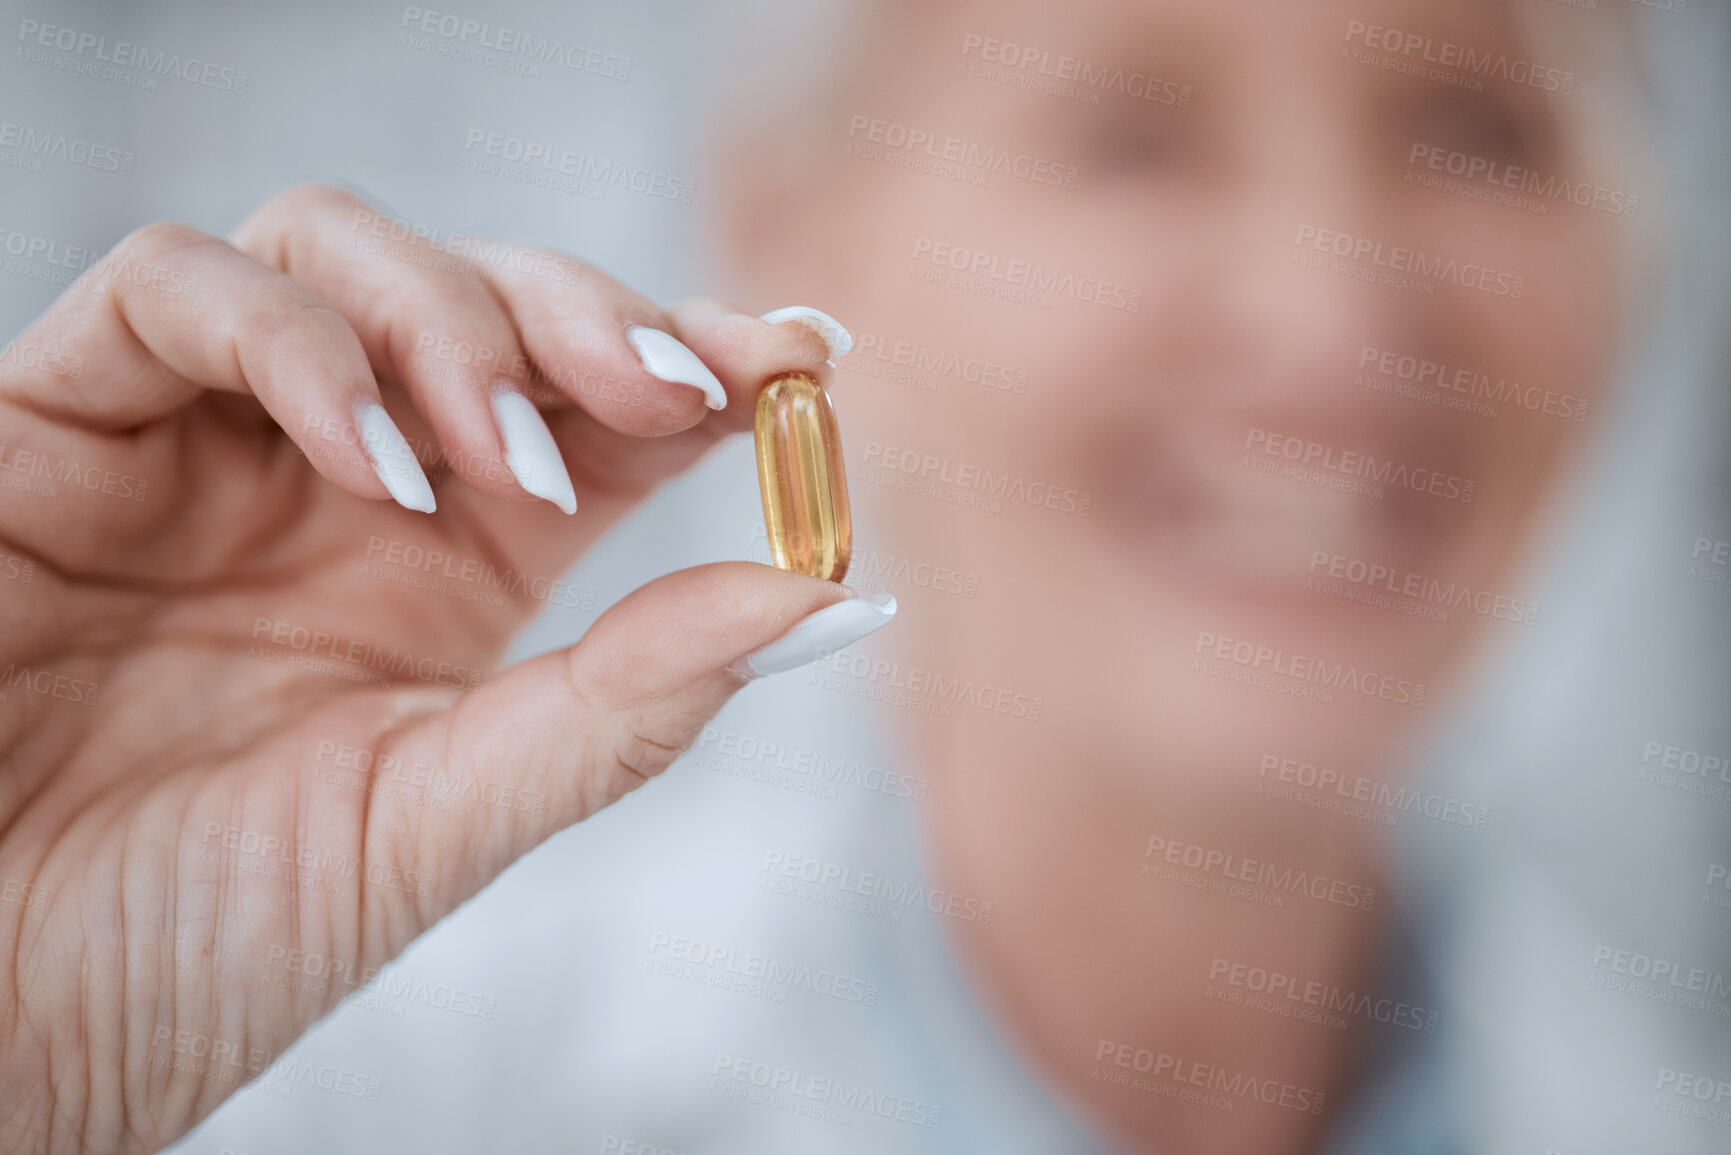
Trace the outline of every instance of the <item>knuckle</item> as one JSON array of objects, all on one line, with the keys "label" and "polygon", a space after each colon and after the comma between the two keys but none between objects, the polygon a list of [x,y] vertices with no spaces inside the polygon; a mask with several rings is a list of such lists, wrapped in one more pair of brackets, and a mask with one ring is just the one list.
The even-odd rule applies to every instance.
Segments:
[{"label": "knuckle", "polygon": [[184,224],[168,221],[157,221],[142,226],[129,233],[115,248],[116,253],[140,259],[160,260],[171,255],[207,245],[227,245],[221,239]]},{"label": "knuckle", "polygon": [[367,207],[364,201],[343,189],[317,182],[306,182],[289,187],[268,200],[262,210],[291,217],[325,215],[335,211],[350,211],[357,207]]},{"label": "knuckle", "polygon": [[627,731],[613,742],[613,766],[616,772],[615,787],[618,794],[644,784],[672,764],[674,753],[635,732]]},{"label": "knuckle", "polygon": [[336,220],[352,221],[367,207],[363,201],[344,190],[318,183],[304,183],[289,187],[266,200],[239,225],[234,234],[241,249],[270,264],[284,268],[290,250],[301,247],[309,237],[333,227]]},{"label": "knuckle", "polygon": [[616,796],[645,783],[665,770],[683,749],[683,745],[664,742],[653,736],[640,732],[638,723],[627,722],[621,728],[621,733],[614,738],[612,745],[612,756],[616,776],[613,784]]},{"label": "knuckle", "polygon": [[477,278],[445,269],[429,269],[412,266],[392,276],[390,303],[396,311],[412,317],[424,317],[433,324],[442,323],[453,330],[478,324],[502,331],[497,334],[501,341],[509,334],[508,322],[493,296]]},{"label": "knuckle", "polygon": [[322,345],[351,338],[352,330],[345,318],[330,306],[306,298],[289,288],[280,293],[265,295],[251,306],[240,320],[239,331],[251,342],[267,345],[284,340],[308,341]]}]

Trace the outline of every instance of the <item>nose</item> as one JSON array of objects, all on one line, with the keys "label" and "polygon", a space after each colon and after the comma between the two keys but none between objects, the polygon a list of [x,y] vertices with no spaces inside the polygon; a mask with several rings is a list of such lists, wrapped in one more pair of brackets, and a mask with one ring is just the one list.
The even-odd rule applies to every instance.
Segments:
[{"label": "nose", "polygon": [[1415,290],[1369,280],[1387,271],[1379,264],[1397,240],[1389,226],[1378,223],[1383,206],[1371,173],[1353,156],[1340,128],[1291,108],[1277,120],[1280,139],[1252,149],[1220,204],[1219,231],[1208,247],[1185,307],[1196,310],[1190,328],[1207,342],[1216,403],[1249,421],[1308,435],[1326,434],[1342,445],[1388,433],[1387,413],[1359,382],[1358,368],[1367,348],[1399,347],[1419,329],[1435,300]]}]

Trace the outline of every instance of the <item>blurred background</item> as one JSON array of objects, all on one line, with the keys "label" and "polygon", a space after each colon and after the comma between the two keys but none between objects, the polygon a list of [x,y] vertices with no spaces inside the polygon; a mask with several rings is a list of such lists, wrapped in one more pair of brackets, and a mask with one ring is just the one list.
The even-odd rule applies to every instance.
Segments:
[{"label": "blurred background", "polygon": [[[665,777],[533,852],[361,990],[301,959],[296,980],[328,983],[333,1013],[175,1149],[200,1155],[321,1151],[914,1152],[1237,1151],[1602,1153],[1731,1151],[1731,348],[1731,12],[1721,0],[1311,4],[1099,0],[1072,5],[740,0],[473,4],[461,11],[367,2],[95,4],[7,3],[0,83],[0,331],[13,336],[127,231],[166,218],[222,235],[276,191],[307,180],[343,185],[435,244],[478,234],[569,251],[661,301],[717,292],[756,312],[801,303],[832,311],[856,337],[834,390],[857,505],[855,587],[903,600],[896,626],[823,665],[747,687]],[[584,560],[507,660],[570,644],[615,600],[658,574],[724,557],[768,561],[750,442],[736,438],[666,488]],[[518,161],[533,142],[582,157],[562,174]],[[997,500],[964,477],[971,466],[1017,479]]]}]

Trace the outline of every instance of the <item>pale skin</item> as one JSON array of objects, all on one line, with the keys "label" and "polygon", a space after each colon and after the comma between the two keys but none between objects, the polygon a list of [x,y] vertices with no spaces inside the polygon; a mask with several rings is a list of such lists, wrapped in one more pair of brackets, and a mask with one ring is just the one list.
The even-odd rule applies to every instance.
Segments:
[{"label": "pale skin", "polygon": [[[1590,426],[1507,405],[1492,419],[1376,392],[1360,381],[1366,349],[1391,350],[1578,398],[1598,397],[1620,333],[1619,277],[1632,226],[1603,213],[1558,204],[1540,215],[1408,181],[1414,142],[1551,174],[1630,182],[1583,147],[1585,99],[1495,81],[1478,94],[1341,56],[1351,20],[1534,59],[1506,4],[1015,0],[1011,3],[890,4],[869,31],[861,69],[806,151],[771,140],[733,173],[743,293],[801,274],[889,359],[897,347],[991,361],[1028,374],[1023,396],[910,367],[937,384],[929,391],[843,370],[839,396],[850,434],[917,455],[1092,493],[1087,518],[1014,503],[988,514],[867,484],[854,492],[861,519],[894,527],[894,555],[979,576],[975,598],[913,591],[885,648],[906,664],[1045,696],[1037,723],[959,706],[950,717],[889,710],[934,786],[924,833],[941,886],[995,903],[990,923],[946,922],[1005,1038],[1087,1126],[1124,1151],[1285,1154],[1314,1150],[1353,1090],[1364,1023],[1346,1031],[1226,1004],[1206,995],[1218,959],[1349,991],[1373,990],[1388,901],[1383,825],[1255,794],[1270,754],[1400,786],[1407,756],[1443,718],[1470,656],[1513,624],[1457,608],[1441,623],[1307,590],[1315,554],[1371,561],[1476,589],[1516,594],[1535,528]],[[1259,473],[1245,465],[1255,430],[1437,469],[1477,483],[1471,503],[1398,490],[1371,499]],[[1230,682],[1195,669],[1204,634],[1385,673],[1428,688],[1422,708],[1349,692],[1328,705]],[[1426,295],[1297,264],[1302,225],[1488,265],[1526,278],[1521,298],[1445,282]],[[1377,890],[1371,906],[1291,896],[1282,909],[1142,876],[1151,836]],[[937,267],[919,240],[1129,286],[1144,294],[1136,313],[1060,298],[1044,311],[912,277]],[[992,174],[985,188],[843,152],[849,143],[924,158],[868,128],[871,120],[1076,167],[1074,188]],[[1148,1076],[1137,1050],[1323,1094],[1322,1113],[1239,1099],[1231,1112],[1115,1084],[1099,1075]],[[1191,87],[1188,106],[1109,95],[1097,106],[1001,83],[999,75],[1054,76],[1064,55]]]},{"label": "pale skin", "polygon": [[[1037,726],[977,713],[906,724],[933,791],[926,836],[943,886],[994,902],[991,924],[959,926],[958,946],[1010,1041],[1082,1119],[1125,1150],[1299,1152],[1314,1149],[1330,1117],[1249,1104],[1230,1114],[1134,1092],[1092,1078],[1105,1039],[1304,1086],[1337,1105],[1350,1093],[1357,1037],[1204,1000],[1210,964],[1223,956],[1354,989],[1373,971],[1382,911],[1314,901],[1273,910],[1139,877],[1152,833],[1383,889],[1375,828],[1254,798],[1259,759],[1272,751],[1391,780],[1491,622],[1467,614],[1439,626],[1305,593],[1313,551],[1362,554],[1484,588],[1506,586],[1578,433],[1524,412],[1477,422],[1385,397],[1369,403],[1351,373],[1365,345],[1413,352],[1564,392],[1594,394],[1616,339],[1617,226],[1578,212],[1537,217],[1401,182],[1414,137],[1575,173],[1570,109],[1537,90],[1469,99],[1336,58],[1345,21],[1381,19],[1484,45],[1505,42],[1497,5],[1227,3],[1025,3],[906,6],[864,88],[798,180],[762,181],[774,166],[735,173],[741,297],[772,304],[791,280],[856,330],[995,358],[1030,371],[1026,397],[917,396],[843,376],[837,390],[851,449],[873,439],[1094,492],[1088,520],[1023,509],[957,522],[943,505],[855,491],[904,553],[982,576],[970,602],[908,600],[906,625],[884,635],[916,663],[948,674],[977,671],[1048,700]],[[758,566],[708,566],[654,582],[603,617],[579,645],[462,689],[408,676],[368,687],[281,663],[273,622],[485,670],[539,603],[435,603],[356,576],[372,539],[410,540],[552,577],[650,489],[747,421],[754,389],[784,367],[828,375],[815,337],[700,301],[665,311],[590,269],[575,285],[527,275],[459,276],[344,250],[357,204],[330,190],[297,190],[265,207],[227,243],[175,228],[145,229],[120,252],[198,278],[193,300],[122,286],[69,294],[17,341],[81,357],[80,378],[8,362],[0,379],[4,443],[151,482],[145,502],[65,486],[57,498],[0,490],[0,549],[36,566],[0,603],[4,661],[99,685],[93,705],[17,688],[0,705],[0,881],[21,884],[0,908],[0,947],[16,961],[0,993],[0,1145],[29,1151],[154,1150],[205,1117],[236,1084],[170,1065],[183,1034],[274,1057],[332,1003],[257,981],[275,947],[376,967],[526,850],[664,767],[741,683],[725,666],[843,592]],[[567,520],[503,473],[483,380],[416,368],[416,339],[426,331],[527,355],[553,384],[536,390],[576,481],[580,512]],[[1234,470],[1249,428],[1405,457],[1479,482],[1472,505],[1397,495],[1371,510]],[[855,110],[1024,149],[1080,169],[1075,190],[996,180],[990,193],[836,156]],[[904,259],[918,236],[1058,264],[1143,291],[1137,315],[1065,302],[1041,315],[909,280]],[[954,73],[971,31],[1149,71],[1193,85],[1191,107],[1072,105]],[[1424,711],[1353,698],[1327,708],[1190,673],[1200,632],[1387,669],[1432,691]],[[1533,287],[1522,302],[1447,285],[1424,299],[1291,263],[1301,224],[1356,232],[1522,271]],[[320,743],[468,773],[545,799],[540,814],[491,804],[445,813],[322,781]],[[340,429],[377,379],[403,431],[459,462],[431,519],[398,509]],[[210,825],[381,863],[419,886],[298,887],[207,858]],[[620,334],[632,322],[665,329],[693,347],[729,389],[729,409],[707,414],[696,391],[643,375]],[[585,372],[627,385],[585,392]]]},{"label": "pale skin", "polygon": [[[420,596],[358,574],[381,538],[528,575],[543,589],[655,486],[749,423],[756,391],[778,371],[801,369],[829,381],[824,342],[800,325],[773,326],[710,299],[664,308],[567,255],[540,254],[520,271],[429,269],[407,241],[364,253],[345,246],[367,205],[338,190],[305,186],[272,199],[225,240],[169,224],[140,229],[16,339],[15,349],[52,350],[0,366],[0,443],[77,469],[97,485],[0,494],[0,550],[30,567],[0,598],[0,658],[14,674],[0,710],[0,956],[0,1148],[23,1152],[152,1152],[186,1132],[336,1003],[260,980],[286,949],[316,952],[362,974],[381,965],[531,847],[660,773],[746,680],[728,665],[849,592],[841,586],[742,562],[702,566],[653,581],[601,616],[578,644],[478,681],[541,602],[519,590],[502,607]],[[524,492],[507,469],[486,395],[502,383],[526,391],[543,411],[572,475],[580,508],[571,517]],[[407,437],[462,471],[431,467],[440,508],[431,516],[394,505],[353,438],[354,402],[381,395]],[[730,405],[712,413],[697,389],[646,374],[623,335],[635,323],[672,333],[717,373]],[[429,768],[490,786],[446,809],[354,787],[387,766]],[[424,333],[498,351],[506,379],[416,352]],[[355,862],[353,873],[297,885],[293,861]],[[381,666],[351,642],[414,658]],[[307,630],[340,639],[310,653]]]}]

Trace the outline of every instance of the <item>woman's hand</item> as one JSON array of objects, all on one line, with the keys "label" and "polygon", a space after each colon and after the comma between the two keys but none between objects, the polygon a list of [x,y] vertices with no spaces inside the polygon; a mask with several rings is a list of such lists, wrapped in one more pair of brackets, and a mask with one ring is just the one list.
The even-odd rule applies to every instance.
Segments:
[{"label": "woman's hand", "polygon": [[[174,1140],[273,1060],[344,992],[296,988],[282,960],[296,950],[335,960],[357,983],[549,834],[598,810],[665,768],[744,680],[727,666],[847,593],[839,586],[744,563],[709,565],[656,580],[602,615],[579,644],[483,679],[541,599],[565,600],[558,574],[657,484],[689,466],[722,435],[749,428],[756,390],[780,369],[827,374],[825,341],[801,325],[772,325],[705,300],[667,310],[567,256],[472,243],[458,256],[391,232],[364,203],[330,188],[299,187],[267,203],[226,242],[174,224],[144,227],[93,268],[0,357],[0,960],[0,1150],[147,1152]],[[673,335],[713,371],[714,413],[702,388],[650,375],[626,333],[634,325]],[[535,411],[570,471],[568,489]]]}]

